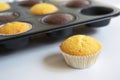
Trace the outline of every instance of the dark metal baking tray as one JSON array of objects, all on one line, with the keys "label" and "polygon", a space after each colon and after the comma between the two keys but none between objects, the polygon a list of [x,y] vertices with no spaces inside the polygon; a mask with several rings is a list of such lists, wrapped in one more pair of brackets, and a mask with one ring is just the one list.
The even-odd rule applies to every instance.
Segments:
[{"label": "dark metal baking tray", "polygon": [[[33,27],[32,30],[29,31],[18,35],[10,36],[0,36],[0,42],[1,42],[14,39],[25,37],[31,36],[35,34],[49,33],[52,32],[60,30],[64,30],[65,29],[74,27],[82,25],[86,25],[90,26],[97,27],[108,25],[111,18],[120,15],[120,9],[117,8],[110,5],[107,5],[103,3],[95,1],[90,1],[90,5],[87,6],[82,8],[77,9],[73,8],[70,8],[66,7],[64,3],[55,2],[51,1],[45,1],[51,3],[55,5],[59,8],[59,11],[55,13],[69,13],[73,15],[77,19],[72,22],[64,25],[53,25],[45,24],[42,22],[42,18],[43,18],[48,15],[39,16],[37,15],[38,16],[29,13],[29,11],[30,7],[25,7],[20,5],[20,2],[16,2],[10,3],[11,7],[12,7],[11,10],[5,12],[12,12],[14,11],[19,13],[19,18],[15,19],[15,21],[23,21],[31,23]],[[50,15],[52,14],[47,14]],[[54,12],[53,14],[55,14]]]}]

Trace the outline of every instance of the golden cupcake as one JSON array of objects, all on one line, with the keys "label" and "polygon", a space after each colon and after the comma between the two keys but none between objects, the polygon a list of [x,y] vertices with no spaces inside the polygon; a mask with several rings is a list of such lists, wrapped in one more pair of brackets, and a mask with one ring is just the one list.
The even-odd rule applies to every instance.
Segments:
[{"label": "golden cupcake", "polygon": [[77,35],[70,37],[63,42],[61,43],[60,48],[65,59],[66,63],[74,68],[85,68],[89,67],[95,63],[102,47],[100,42],[93,38],[89,36],[83,35]]},{"label": "golden cupcake", "polygon": [[11,8],[9,4],[4,2],[0,2],[0,12],[8,10]]},{"label": "golden cupcake", "polygon": [[30,9],[30,13],[37,15],[43,15],[53,13],[57,11],[58,10],[57,7],[52,4],[48,3],[40,3],[35,5]]},{"label": "golden cupcake", "polygon": [[7,23],[5,24],[0,26],[0,35],[14,35],[18,34],[23,33],[31,29],[32,28],[31,24],[23,22],[21,22],[15,21],[17,22],[13,22]]}]

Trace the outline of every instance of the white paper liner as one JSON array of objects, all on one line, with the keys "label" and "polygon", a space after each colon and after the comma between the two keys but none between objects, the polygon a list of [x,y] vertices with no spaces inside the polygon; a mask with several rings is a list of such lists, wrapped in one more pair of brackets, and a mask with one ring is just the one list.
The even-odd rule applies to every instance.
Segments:
[{"label": "white paper liner", "polygon": [[87,68],[93,65],[93,63],[94,65],[99,55],[100,51],[95,54],[87,56],[75,56],[67,54],[62,51],[61,50],[63,57],[64,55],[64,58],[67,64],[72,67],[74,68],[78,68],[82,69]]}]

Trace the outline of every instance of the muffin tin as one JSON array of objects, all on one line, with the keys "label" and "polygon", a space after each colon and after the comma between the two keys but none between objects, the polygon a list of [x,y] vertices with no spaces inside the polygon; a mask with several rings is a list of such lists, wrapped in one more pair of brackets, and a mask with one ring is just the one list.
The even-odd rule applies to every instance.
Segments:
[{"label": "muffin tin", "polygon": [[[20,16],[13,20],[14,21],[22,21],[27,22],[32,24],[32,30],[29,31],[18,35],[10,36],[0,36],[0,41],[2,44],[2,42],[14,39],[26,37],[29,37],[35,34],[48,33],[49,35],[54,37],[55,36],[59,37],[64,35],[71,34],[72,30],[72,28],[78,26],[83,25],[87,25],[89,27],[98,27],[105,26],[109,24],[111,18],[119,15],[120,13],[120,9],[117,8],[110,5],[108,5],[95,1],[90,1],[90,5],[85,6],[80,8],[70,8],[66,6],[66,2],[60,2],[49,0],[44,1],[52,4],[56,6],[59,10],[55,13],[50,14],[41,16],[30,14],[29,11],[30,7],[27,7],[20,5],[20,2],[16,2],[10,3],[11,7],[11,9],[7,11],[3,12],[0,12],[0,14],[2,13],[17,12],[19,15]],[[53,25],[47,24],[42,21],[43,18],[49,15],[55,14],[58,13],[66,13],[71,14],[76,17],[74,21],[67,24],[61,25]],[[1,23],[0,21],[0,24],[4,24],[5,23]]]}]

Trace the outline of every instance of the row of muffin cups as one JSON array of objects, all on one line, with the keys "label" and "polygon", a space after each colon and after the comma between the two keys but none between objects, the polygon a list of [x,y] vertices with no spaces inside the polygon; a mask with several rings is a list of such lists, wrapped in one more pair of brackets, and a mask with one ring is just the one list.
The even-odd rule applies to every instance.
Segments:
[{"label": "row of muffin cups", "polygon": [[[59,25],[63,25],[68,24],[75,21],[77,17],[75,15],[67,13],[53,13],[55,14],[51,14],[43,17],[43,18],[39,21],[44,24],[44,23],[50,25],[55,25],[55,26]],[[1,24],[5,22],[13,21],[14,20],[20,16],[19,13],[15,12],[2,12],[4,13],[0,13],[0,19],[1,17],[0,22],[3,22]],[[99,22],[94,23],[98,26],[99,24],[98,25]],[[105,20],[103,21],[102,22],[103,22],[107,23],[106,22]],[[107,24],[109,22],[108,20]],[[100,23],[101,24],[101,20]],[[102,25],[104,25],[103,23]]]},{"label": "row of muffin cups", "polygon": [[[62,9],[62,11],[60,10],[57,11],[57,13],[61,12],[70,14],[75,17],[77,18],[77,16],[84,16],[91,17],[92,20],[92,17],[96,17],[100,16],[103,17],[110,14],[114,13],[114,12],[113,8],[111,8],[107,6],[96,5],[93,3],[92,5],[92,2],[90,6],[88,5],[89,6],[84,6],[80,8],[66,8],[63,6],[56,6],[60,8],[58,9]],[[100,20],[86,24],[87,26],[92,27],[99,27],[108,25],[110,21],[110,19],[102,19],[104,20]],[[25,12],[28,13],[29,17],[40,17],[38,16],[37,16],[33,14],[29,14],[29,8],[27,8],[21,7],[25,10],[23,11],[27,11]],[[47,15],[43,15],[44,16],[48,15],[50,14],[45,14]],[[41,18],[42,15],[41,15],[40,15]],[[57,5],[59,4],[54,4]],[[77,15],[75,14],[78,13]],[[56,13],[55,11],[54,13]]]},{"label": "row of muffin cups", "polygon": [[[109,14],[113,12],[113,9],[107,8],[106,7],[99,7],[99,6],[97,7],[97,6],[91,7],[90,8],[88,7],[88,8],[85,8],[81,10],[78,15],[80,14],[87,15],[87,16],[93,16],[94,17],[94,16],[101,16],[101,15],[106,15],[106,14]],[[27,12],[27,14],[26,15],[20,14],[20,15],[23,15],[23,17],[26,17],[29,14],[31,15],[31,17],[35,17],[34,14],[30,14],[30,13],[28,13],[29,11],[25,11],[25,10],[24,11],[22,9],[20,13],[22,12],[22,13],[24,13],[24,11],[25,11],[25,14]],[[75,10],[73,10],[74,12],[71,12],[71,13],[74,13],[75,12],[75,13],[78,13]],[[77,15],[73,15],[73,14],[71,16],[75,16],[76,17]],[[0,15],[4,14],[4,13],[0,13]],[[66,12],[66,9],[63,12]],[[46,15],[49,15],[49,14],[46,14]],[[19,9],[21,9],[20,7]],[[30,17],[29,15],[28,17]],[[69,13],[69,10],[68,10]],[[55,12],[52,12],[55,13]],[[37,17],[39,17],[37,16]],[[44,3],[43,3],[44,4]],[[14,6],[13,7],[14,7]],[[59,11],[58,11],[59,12]],[[32,15],[33,15],[33,16]],[[81,15],[82,16],[82,15]],[[20,16],[21,17],[21,16]],[[59,24],[58,24],[59,25]],[[103,24],[104,25],[104,24]],[[97,25],[96,26],[97,26]],[[101,26],[102,26],[102,25]]]},{"label": "row of muffin cups", "polygon": [[[73,13],[80,10],[82,12],[78,12],[81,14],[91,16],[99,16],[109,14],[113,12],[113,9],[112,8],[102,7],[101,8],[101,4],[96,3],[95,1],[89,0],[74,0],[70,1],[72,0],[66,0],[68,1],[64,0],[60,1],[54,0],[51,0],[47,1],[43,1],[43,3],[46,2],[47,2],[54,5],[58,8],[58,7],[63,9],[66,8],[65,10],[69,9],[73,11]],[[108,24],[109,24],[110,19],[109,21],[108,19],[106,20],[95,22],[95,24],[89,24],[86,26],[95,27],[104,26]],[[32,5],[28,7],[26,7],[29,2],[32,3],[29,1],[30,2],[26,1],[25,0],[25,5],[24,5],[24,1],[22,2],[18,2],[17,6],[24,6],[22,7],[23,9],[28,8],[29,10],[29,8],[34,5]],[[63,3],[58,3],[61,2]],[[40,2],[42,3],[42,1]],[[96,24],[97,22],[97,26]],[[58,10],[59,12],[59,9]]]}]

